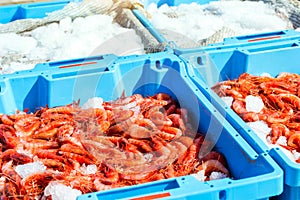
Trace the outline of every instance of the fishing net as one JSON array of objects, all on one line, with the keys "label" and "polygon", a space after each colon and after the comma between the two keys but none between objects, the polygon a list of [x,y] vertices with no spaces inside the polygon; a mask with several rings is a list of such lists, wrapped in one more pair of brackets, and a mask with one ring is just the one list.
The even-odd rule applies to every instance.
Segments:
[{"label": "fishing net", "polygon": [[34,19],[27,19],[17,20],[0,26],[0,33],[15,33],[20,34],[36,29],[37,27],[44,26],[51,23],[60,21],[69,16],[73,20],[79,17],[86,17],[92,15],[100,14],[104,14],[112,16],[119,24],[126,28],[131,28],[135,30],[137,34],[141,37],[146,53],[153,52],[162,51],[165,46],[157,41],[150,33],[140,22],[133,13],[132,10],[136,9],[146,16],[147,14],[142,5],[138,0],[85,0],[81,2],[72,2],[66,5],[63,9],[49,13],[46,17],[42,18]]}]

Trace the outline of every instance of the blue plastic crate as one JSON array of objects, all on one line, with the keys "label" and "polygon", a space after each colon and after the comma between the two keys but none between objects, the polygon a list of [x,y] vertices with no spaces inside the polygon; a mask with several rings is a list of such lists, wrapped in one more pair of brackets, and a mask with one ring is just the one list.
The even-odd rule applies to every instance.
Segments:
[{"label": "blue plastic crate", "polygon": [[179,102],[181,107],[187,108],[193,120],[193,124],[197,127],[199,132],[206,133],[206,137],[215,142],[215,149],[225,155],[229,169],[234,179],[227,178],[213,181],[201,182],[191,175],[127,187],[78,196],[78,200],[87,199],[115,199],[142,198],[141,196],[154,197],[163,196],[167,199],[251,199],[265,199],[280,194],[283,190],[283,172],[268,153],[257,153],[223,117],[211,104],[186,74],[185,65],[176,55],[165,53],[157,53],[139,56],[118,57],[111,55],[107,55],[90,58],[86,58],[68,61],[53,62],[39,65],[33,70],[0,76],[0,113],[11,113],[16,109],[33,111],[41,106],[55,106],[68,104],[79,99],[82,104],[91,97],[101,97],[106,101],[113,100],[121,96],[124,90],[127,96],[138,93],[144,96],[153,95],[160,92],[167,93]]},{"label": "blue plastic crate", "polygon": [[300,199],[300,165],[292,161],[278,148],[274,148],[270,149],[236,113],[224,103],[218,95],[213,92],[210,88],[218,82],[223,80],[234,79],[238,78],[244,72],[254,75],[259,75],[263,73],[268,73],[273,76],[275,76],[282,72],[300,73],[300,62],[299,58],[300,50],[299,38],[295,40],[287,41],[282,41],[277,43],[266,45],[263,44],[245,48],[238,48],[226,51],[219,51],[215,50],[211,51],[196,50],[181,54],[180,57],[186,61],[189,76],[209,100],[231,124],[251,145],[256,151],[269,153],[284,171],[285,180],[284,193],[276,198],[281,199]]},{"label": "blue plastic crate", "polygon": [[0,19],[0,23],[3,24],[11,22],[17,20],[31,18],[41,18],[45,17],[48,13],[58,10],[62,9],[64,6],[71,2],[77,2],[82,0],[55,0],[57,1],[41,2],[36,3],[18,4],[14,5],[0,6],[0,14],[1,12]]},{"label": "blue plastic crate", "polygon": [[[243,46],[251,46],[259,44],[267,44],[279,42],[285,40],[300,39],[300,32],[290,29],[292,30],[285,30],[269,32],[265,32],[254,34],[244,35],[232,37],[224,38],[222,42],[206,45],[208,46],[198,47],[207,50],[212,49],[237,48]],[[178,54],[188,51],[193,51],[195,48],[183,48],[179,47],[176,43],[165,38],[161,33],[143,14],[138,11],[134,11],[136,16],[143,24],[154,37],[160,42],[167,44],[169,48],[173,49]],[[155,3],[159,7],[166,3],[169,6],[177,6],[181,4],[196,3],[201,4],[205,4],[210,2],[210,0],[200,0],[196,1],[186,0],[177,0],[179,1],[173,0],[150,0],[145,2],[145,8],[151,3]]]}]

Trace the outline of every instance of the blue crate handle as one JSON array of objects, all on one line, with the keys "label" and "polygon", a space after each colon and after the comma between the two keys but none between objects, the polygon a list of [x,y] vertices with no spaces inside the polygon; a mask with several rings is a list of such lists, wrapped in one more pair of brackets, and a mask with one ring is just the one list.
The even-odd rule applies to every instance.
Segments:
[{"label": "blue crate handle", "polygon": [[50,71],[56,70],[69,69],[73,69],[77,67],[83,68],[84,67],[90,68],[92,67],[96,67],[101,64],[101,66],[106,66],[114,62],[118,57],[115,55],[111,54],[107,54],[105,55],[93,56],[89,57],[79,58],[68,60],[64,60],[51,62],[45,63],[37,64],[34,70],[37,71],[43,71],[52,70]]},{"label": "blue crate handle", "polygon": [[114,199],[123,200],[127,199],[134,200],[148,200],[164,198],[165,199],[174,199],[174,197],[183,199],[186,198],[186,194],[193,193],[200,191],[206,191],[210,197],[213,193],[213,189],[209,183],[203,184],[193,176],[189,175],[190,176],[178,177],[180,178],[167,179],[154,182],[137,185],[120,188],[113,189],[105,191],[101,191],[92,193],[84,194],[77,197],[77,200],[94,200],[105,199],[116,200]]},{"label": "blue crate handle", "polygon": [[299,32],[298,32],[294,30],[281,30],[283,31],[278,31],[270,32],[255,34],[246,35],[234,37],[225,38],[224,41],[225,44],[239,43],[244,42],[248,43],[257,42],[266,43],[272,40],[281,41],[279,40],[287,39],[289,38],[294,39],[294,37],[299,37]]}]

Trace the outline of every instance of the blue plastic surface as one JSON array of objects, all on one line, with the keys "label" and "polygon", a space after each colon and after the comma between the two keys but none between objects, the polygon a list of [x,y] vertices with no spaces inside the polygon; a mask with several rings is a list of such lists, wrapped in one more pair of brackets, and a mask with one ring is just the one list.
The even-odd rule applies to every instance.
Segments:
[{"label": "blue plastic surface", "polygon": [[78,200],[107,199],[125,199],[164,193],[171,195],[167,199],[246,199],[265,199],[280,194],[283,190],[283,172],[267,153],[257,153],[222,116],[212,105],[191,80],[185,70],[185,63],[175,55],[166,53],[157,53],[139,56],[118,57],[110,55],[44,64],[39,65],[33,70],[0,76],[0,112],[11,113],[17,109],[21,110],[26,109],[33,111],[42,106],[49,105],[49,107],[68,104],[79,99],[82,104],[93,96],[101,97],[106,101],[113,100],[121,96],[124,90],[126,95],[131,95],[137,93],[147,96],[161,92],[168,93],[179,102],[181,107],[187,108],[193,119],[191,123],[195,125],[200,133],[206,133],[206,137],[215,142],[215,149],[223,154],[227,160],[233,179],[228,178],[205,182],[200,182],[192,175],[110,190],[78,196]]},{"label": "blue plastic surface", "polygon": [[268,44],[263,44],[238,48],[226,51],[220,50],[219,52],[215,50],[210,51],[196,50],[181,54],[180,57],[186,61],[189,75],[194,82],[198,87],[210,101],[231,124],[252,146],[256,151],[269,153],[284,171],[285,181],[285,188],[287,188],[279,199],[300,199],[300,165],[289,159],[280,149],[276,148],[270,149],[237,114],[224,103],[210,88],[219,81],[238,78],[244,72],[255,75],[259,75],[263,73],[268,73],[273,76],[275,76],[282,72],[300,73],[300,62],[299,58],[300,52],[299,38],[294,40],[288,40],[266,45]]},{"label": "blue plastic surface", "polygon": [[0,6],[0,14],[1,12],[0,19],[0,23],[3,24],[11,22],[16,20],[32,18],[41,18],[45,17],[48,13],[58,10],[62,9],[64,6],[71,2],[79,2],[82,0],[54,0],[56,1],[43,2],[33,3],[21,4],[2,6]]}]

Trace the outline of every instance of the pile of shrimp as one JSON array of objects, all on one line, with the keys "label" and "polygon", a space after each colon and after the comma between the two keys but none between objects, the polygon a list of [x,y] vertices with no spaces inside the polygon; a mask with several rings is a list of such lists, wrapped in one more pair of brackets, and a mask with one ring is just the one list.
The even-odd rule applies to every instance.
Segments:
[{"label": "pile of shrimp", "polygon": [[[266,135],[268,141],[272,144],[279,145],[292,152],[300,152],[300,75],[291,73],[280,73],[277,77],[261,76],[255,76],[247,73],[243,73],[237,79],[224,81],[217,84],[212,88],[220,97],[231,96],[233,100],[231,107],[245,122],[252,122],[261,120],[265,122],[271,130],[269,134]],[[260,97],[264,105],[260,112],[247,111],[245,98],[250,95]],[[286,144],[281,144],[277,142],[280,137],[286,137]],[[300,159],[296,159],[296,163],[300,163]]]},{"label": "pile of shrimp", "polygon": [[[194,131],[189,121],[188,110],[179,107],[178,103],[170,96],[164,93],[159,93],[152,96],[146,97],[136,94],[127,97],[123,96],[113,101],[103,102],[101,107],[84,109],[77,103],[52,108],[42,107],[33,113],[17,112],[11,115],[1,114],[0,120],[1,161],[0,166],[1,172],[0,185],[1,199],[52,199],[44,194],[45,189],[52,181],[80,190],[83,194],[93,192],[154,181],[196,173],[201,171],[205,173],[206,180],[210,180],[210,174],[214,172],[221,173],[226,177],[230,176],[225,157],[220,153],[213,150],[201,158],[198,156],[200,147],[204,145],[212,145],[205,139],[204,135]],[[16,167],[28,164],[29,163],[38,162],[45,166],[45,170],[31,173],[24,177],[17,173]],[[92,173],[88,173],[81,168],[84,166],[93,166],[96,170]]]}]

